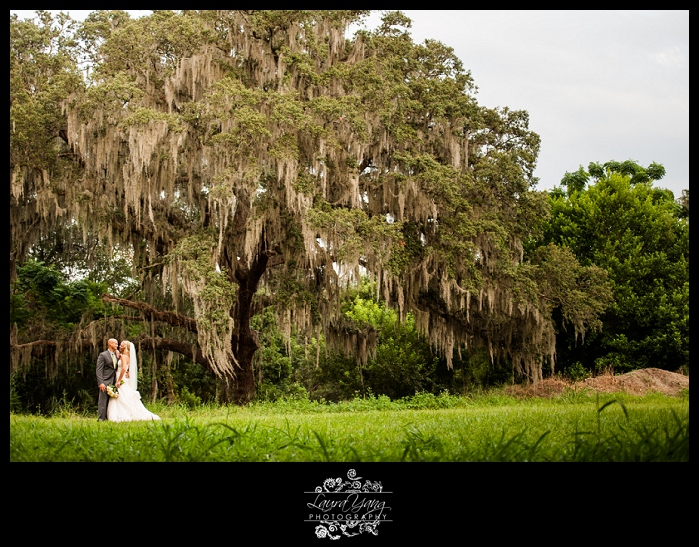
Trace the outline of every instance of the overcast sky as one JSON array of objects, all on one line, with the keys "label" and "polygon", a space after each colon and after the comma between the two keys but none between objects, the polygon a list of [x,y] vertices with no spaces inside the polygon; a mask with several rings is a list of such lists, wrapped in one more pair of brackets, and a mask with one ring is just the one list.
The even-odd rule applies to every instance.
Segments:
[{"label": "overcast sky", "polygon": [[[667,176],[655,185],[671,189],[677,198],[689,184],[688,164],[689,130],[689,10],[612,11],[402,10],[414,22],[410,31],[414,40],[436,39],[451,47],[471,74],[478,91],[476,97],[480,105],[491,107],[501,106],[530,112],[530,129],[541,136],[541,149],[535,174],[540,180],[537,189],[549,189],[559,184],[564,174],[594,162],[635,160],[644,167],[655,161],[665,167]],[[73,18],[82,18],[90,11],[68,10]],[[32,16],[33,11],[11,10],[22,18]],[[373,28],[379,20],[379,15],[369,18],[368,26]],[[150,12],[134,11],[135,16]]]}]

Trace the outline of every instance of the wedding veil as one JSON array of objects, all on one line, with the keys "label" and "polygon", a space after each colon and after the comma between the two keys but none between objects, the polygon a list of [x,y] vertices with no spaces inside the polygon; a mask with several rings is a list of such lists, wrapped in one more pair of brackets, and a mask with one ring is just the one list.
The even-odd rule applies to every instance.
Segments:
[{"label": "wedding veil", "polygon": [[130,348],[130,354],[131,358],[129,366],[129,383],[132,388],[137,392],[137,359],[135,345],[131,342],[129,342]]}]

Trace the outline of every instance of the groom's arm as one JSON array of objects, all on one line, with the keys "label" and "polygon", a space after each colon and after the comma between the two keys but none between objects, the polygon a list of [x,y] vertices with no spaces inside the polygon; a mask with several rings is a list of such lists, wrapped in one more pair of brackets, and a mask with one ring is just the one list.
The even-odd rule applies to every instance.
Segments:
[{"label": "groom's arm", "polygon": [[98,357],[96,368],[96,374],[97,382],[98,386],[105,384],[104,374],[105,364],[105,359],[103,354],[101,353]]}]

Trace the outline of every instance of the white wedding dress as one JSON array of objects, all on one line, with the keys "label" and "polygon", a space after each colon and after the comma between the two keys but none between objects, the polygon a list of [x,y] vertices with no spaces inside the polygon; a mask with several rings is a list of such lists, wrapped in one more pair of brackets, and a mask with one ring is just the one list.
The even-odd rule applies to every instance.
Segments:
[{"label": "white wedding dress", "polygon": [[[137,421],[145,421],[162,420],[159,416],[147,410],[141,400],[141,396],[137,389],[137,362],[134,344],[130,342],[131,358],[131,362],[129,366],[129,378],[123,377],[124,383],[118,387],[118,397],[110,398],[107,409],[107,417],[108,421],[116,422]],[[116,378],[120,378],[122,367],[122,361],[118,360]]]}]

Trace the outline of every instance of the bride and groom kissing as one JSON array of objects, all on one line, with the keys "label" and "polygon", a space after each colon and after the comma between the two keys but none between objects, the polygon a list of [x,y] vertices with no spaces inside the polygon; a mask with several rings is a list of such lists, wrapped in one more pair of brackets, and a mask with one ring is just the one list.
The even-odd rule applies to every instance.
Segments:
[{"label": "bride and groom kissing", "polygon": [[132,342],[126,340],[122,341],[117,350],[118,341],[112,337],[108,342],[108,349],[99,354],[96,365],[96,375],[99,388],[98,407],[98,420],[118,422],[129,421],[160,420],[160,417],[147,410],[141,401],[141,396],[137,389],[137,362],[135,346]]}]

